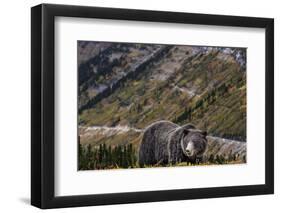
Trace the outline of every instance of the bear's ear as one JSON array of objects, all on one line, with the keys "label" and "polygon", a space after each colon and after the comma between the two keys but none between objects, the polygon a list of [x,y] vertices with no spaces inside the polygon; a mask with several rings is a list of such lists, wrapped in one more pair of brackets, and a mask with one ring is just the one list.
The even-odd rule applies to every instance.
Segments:
[{"label": "bear's ear", "polygon": [[189,123],[190,124],[187,124],[181,127],[188,130],[189,129],[196,129],[194,125]]},{"label": "bear's ear", "polygon": [[206,131],[202,131],[202,134],[205,138],[207,136],[207,132]]},{"label": "bear's ear", "polygon": [[190,131],[189,129],[183,128],[183,135],[187,135]]}]

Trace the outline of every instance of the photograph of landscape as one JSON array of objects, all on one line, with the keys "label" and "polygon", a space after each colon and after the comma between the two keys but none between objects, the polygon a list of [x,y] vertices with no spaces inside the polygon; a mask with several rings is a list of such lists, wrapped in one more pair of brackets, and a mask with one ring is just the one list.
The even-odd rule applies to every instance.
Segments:
[{"label": "photograph of landscape", "polygon": [[246,81],[247,49],[240,47],[220,47],[162,44],[128,43],[89,41],[77,41],[78,102],[78,170],[93,170],[190,166],[200,166],[234,164],[245,164],[247,160],[247,146],[246,123],[247,114]]}]

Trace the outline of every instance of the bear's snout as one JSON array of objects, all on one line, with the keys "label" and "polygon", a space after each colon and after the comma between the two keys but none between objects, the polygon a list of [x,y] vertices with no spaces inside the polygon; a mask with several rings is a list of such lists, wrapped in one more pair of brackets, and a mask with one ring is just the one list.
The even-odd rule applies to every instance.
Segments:
[{"label": "bear's snout", "polygon": [[187,148],[186,153],[189,155],[191,155],[191,150],[188,150]]},{"label": "bear's snout", "polygon": [[187,146],[185,151],[187,156],[192,156],[194,151],[194,144],[191,142],[189,142]]}]

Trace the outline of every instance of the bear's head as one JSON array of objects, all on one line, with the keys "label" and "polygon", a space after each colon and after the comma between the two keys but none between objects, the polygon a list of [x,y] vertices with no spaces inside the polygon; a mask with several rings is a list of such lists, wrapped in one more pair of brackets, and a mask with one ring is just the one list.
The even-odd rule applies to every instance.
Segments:
[{"label": "bear's head", "polygon": [[182,127],[181,127],[183,131],[182,132],[181,143],[181,147],[184,154],[185,155],[190,159],[193,160],[199,157],[203,157],[202,156],[206,150],[207,146],[207,140],[206,135],[207,137],[207,132],[196,129],[193,125],[192,125],[189,124]]}]

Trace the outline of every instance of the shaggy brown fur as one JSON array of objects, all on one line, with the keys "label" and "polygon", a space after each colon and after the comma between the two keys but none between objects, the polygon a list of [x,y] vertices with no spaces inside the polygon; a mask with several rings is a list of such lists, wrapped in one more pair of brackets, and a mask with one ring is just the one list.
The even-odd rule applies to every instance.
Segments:
[{"label": "shaggy brown fur", "polygon": [[196,129],[192,124],[188,124],[181,127],[171,122],[167,121],[159,121],[152,124],[145,129],[139,151],[139,164],[141,168],[145,165],[160,165],[175,164],[179,162],[194,162],[197,158],[201,158],[206,149],[207,145],[206,132]]}]

